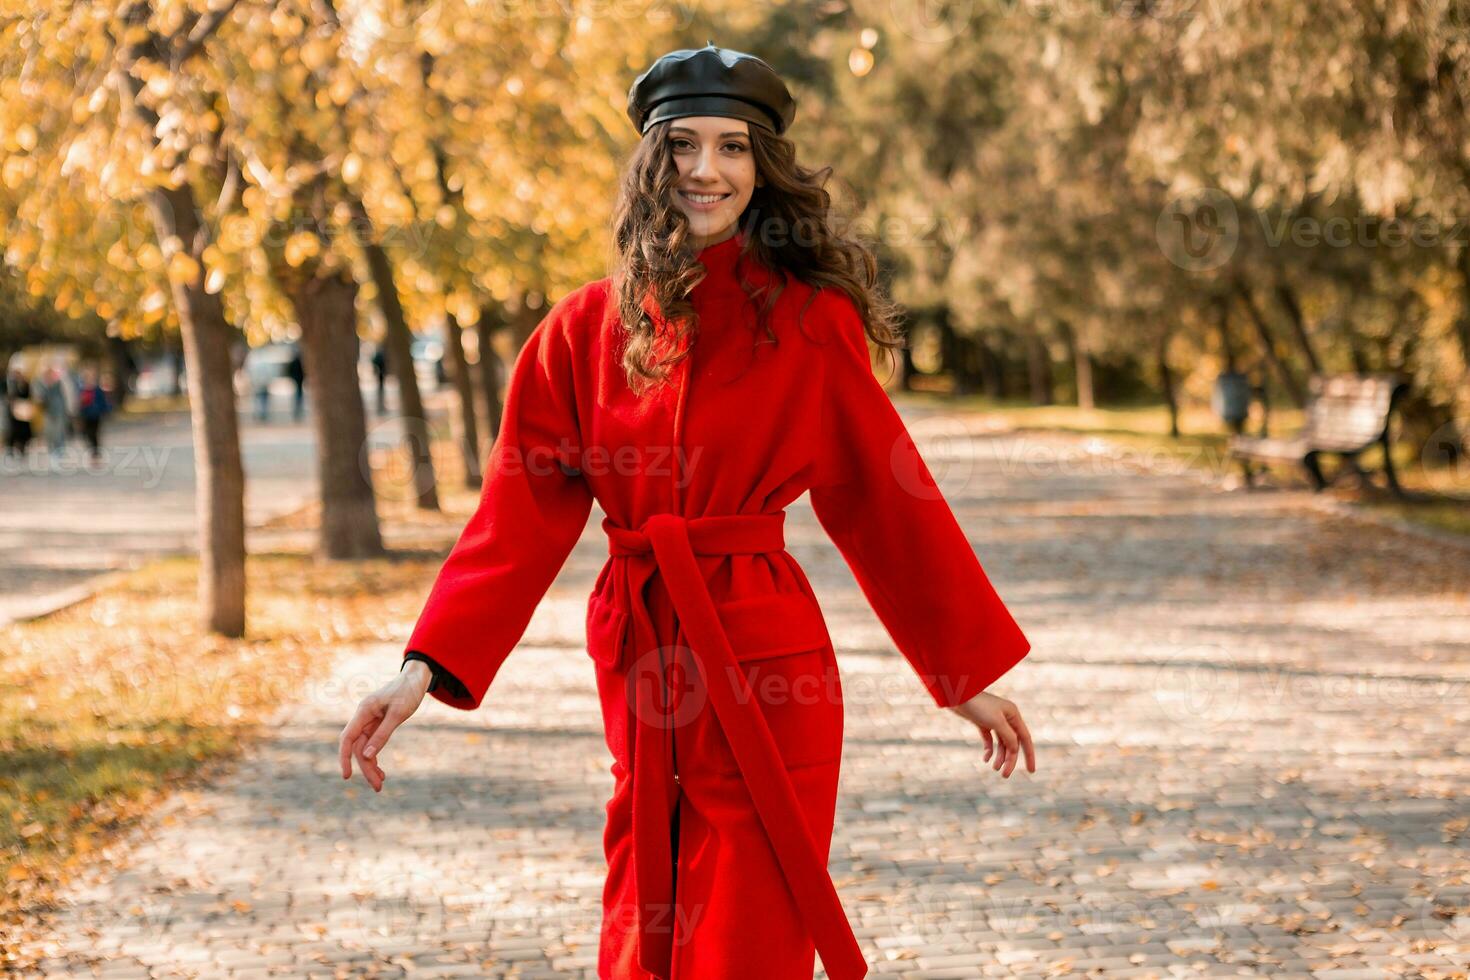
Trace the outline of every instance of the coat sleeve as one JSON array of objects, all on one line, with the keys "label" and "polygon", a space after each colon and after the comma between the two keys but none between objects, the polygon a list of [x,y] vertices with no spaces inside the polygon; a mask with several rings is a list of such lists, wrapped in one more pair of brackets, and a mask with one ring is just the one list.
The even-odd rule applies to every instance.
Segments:
[{"label": "coat sleeve", "polygon": [[987,688],[1026,655],[1031,644],[997,594],[888,395],[874,375],[864,325],[856,306],[844,292],[823,288],[809,312],[825,323],[822,443],[817,450],[810,499],[818,520],[843,556],[865,596],[896,645],[940,707],[961,704]]},{"label": "coat sleeve", "polygon": [[500,431],[492,447],[477,507],[438,573],[404,651],[424,654],[455,677],[465,694],[456,693],[456,685],[439,685],[432,696],[451,706],[467,710],[479,707],[502,663],[522,637],[534,611],[565,562],[588,520],[593,496],[579,469],[580,437],[573,388],[573,355],[568,340],[568,324],[580,307],[567,296],[535,328],[516,358],[508,384]]}]

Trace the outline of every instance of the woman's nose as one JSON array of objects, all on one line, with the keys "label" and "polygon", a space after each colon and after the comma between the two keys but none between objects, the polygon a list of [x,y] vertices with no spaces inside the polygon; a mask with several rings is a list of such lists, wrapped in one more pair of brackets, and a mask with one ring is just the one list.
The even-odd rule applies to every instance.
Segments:
[{"label": "woman's nose", "polygon": [[716,176],[718,172],[714,162],[713,148],[702,148],[697,154],[691,175],[696,177],[707,178]]}]

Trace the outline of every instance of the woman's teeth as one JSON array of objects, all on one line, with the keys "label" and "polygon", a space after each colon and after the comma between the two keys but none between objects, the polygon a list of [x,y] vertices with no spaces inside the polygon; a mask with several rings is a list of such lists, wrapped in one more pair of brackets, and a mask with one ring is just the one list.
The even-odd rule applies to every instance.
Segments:
[{"label": "woman's teeth", "polygon": [[686,198],[697,203],[707,204],[716,202],[729,196],[729,194],[701,194],[684,191],[680,191]]}]

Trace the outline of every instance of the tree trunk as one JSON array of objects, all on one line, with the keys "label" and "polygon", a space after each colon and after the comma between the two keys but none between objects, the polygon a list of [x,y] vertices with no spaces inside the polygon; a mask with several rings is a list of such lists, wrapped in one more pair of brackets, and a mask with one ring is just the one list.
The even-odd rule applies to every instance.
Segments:
[{"label": "tree trunk", "polygon": [[955,396],[967,395],[976,389],[977,373],[974,369],[974,350],[975,338],[961,337],[954,328],[948,306],[941,306],[935,311],[934,324],[939,333],[943,368],[949,371],[952,383],[951,393]]},{"label": "tree trunk", "polygon": [[1224,364],[1224,368],[1226,372],[1234,373],[1238,371],[1236,349],[1230,325],[1230,304],[1227,298],[1218,295],[1213,301],[1216,315],[1216,323]]},{"label": "tree trunk", "polygon": [[1288,315],[1288,321],[1292,327],[1293,335],[1308,364],[1311,373],[1317,374],[1321,373],[1320,361],[1309,337],[1302,308],[1294,291],[1284,280],[1278,280],[1275,286],[1275,294]]},{"label": "tree trunk", "polygon": [[[244,474],[241,456],[230,350],[233,335],[218,296],[204,290],[205,264],[201,256],[212,241],[191,184],[183,182],[172,188],[154,184],[145,196],[159,246],[168,254],[170,244],[177,243],[196,261],[198,272],[189,282],[171,281],[170,288],[181,329],[186,364],[195,465],[195,488],[200,566],[198,589],[201,625],[209,632],[235,638],[245,634],[245,561]],[[137,99],[147,83],[135,71],[137,59],[151,57],[159,39],[149,30],[121,52],[121,70],[113,75],[123,113],[141,124],[155,149],[159,147],[158,113]],[[185,62],[215,29],[226,11],[217,12],[195,26],[189,51],[178,59]],[[146,3],[128,6],[123,19],[132,27],[146,26],[152,8]],[[130,371],[126,366],[118,375],[119,408],[125,401]]]},{"label": "tree trunk", "polygon": [[[107,338],[106,349],[116,385],[114,403],[115,410],[121,411],[126,407],[132,382],[135,376],[133,361],[126,341],[120,336],[112,335]],[[177,395],[182,393],[176,384],[173,394]]]},{"label": "tree trunk", "polygon": [[1081,335],[1071,327],[1069,323],[1061,320],[1059,327],[1074,365],[1076,396],[1078,408],[1092,410],[1095,406],[1095,399],[1092,358]]},{"label": "tree trunk", "polygon": [[457,440],[460,446],[463,460],[466,488],[477,489],[482,485],[478,435],[472,381],[464,351],[461,327],[456,317],[451,313],[445,316],[445,342],[449,377],[456,390],[458,402],[458,425]]},{"label": "tree trunk", "polygon": [[358,378],[358,341],[354,303],[358,285],[344,273],[339,271],[303,278],[288,293],[301,328],[305,372],[313,409],[322,509],[317,552],[318,561],[377,557],[384,553],[374,499],[366,433],[366,416]]},{"label": "tree trunk", "polygon": [[975,357],[983,391],[987,397],[997,400],[1003,399],[1006,394],[1004,365],[994,345],[987,341],[983,333],[978,333],[973,337],[972,346]]},{"label": "tree trunk", "polygon": [[1302,385],[1277,353],[1272,333],[1250,290],[1238,279],[1233,285],[1244,304],[1260,340],[1262,355],[1278,375],[1289,396],[1297,407],[1304,407],[1305,397]]},{"label": "tree trunk", "polygon": [[244,479],[230,349],[233,334],[217,295],[205,291],[203,251],[210,241],[197,209],[191,184],[172,189],[154,187],[147,199],[160,242],[177,237],[197,263],[200,271],[192,281],[171,286],[183,342],[196,476],[195,498],[199,525],[200,576],[198,584],[202,624],[207,631],[232,638],[245,634],[246,553],[245,546]]},{"label": "tree trunk", "polygon": [[1461,308],[1456,321],[1456,332],[1459,342],[1461,361],[1461,383],[1457,386],[1453,397],[1455,410],[1460,422],[1460,445],[1462,449],[1470,444],[1470,243],[1461,248],[1459,255],[1459,270],[1462,281],[1462,295]]},{"label": "tree trunk", "polygon": [[913,353],[908,338],[905,338],[905,342],[898,352],[898,365],[900,376],[897,380],[896,389],[902,391],[913,391],[913,378],[917,377],[918,373],[913,360]]},{"label": "tree trunk", "polygon": [[488,303],[481,307],[476,326],[479,354],[479,365],[481,380],[480,390],[482,398],[486,437],[485,458],[488,458],[489,447],[498,435],[501,421],[502,383],[499,357],[493,345],[493,333],[502,322],[497,310]]},{"label": "tree trunk", "polygon": [[983,367],[984,361],[983,340],[978,336],[953,333],[948,358],[952,358],[953,390],[956,395],[970,394],[978,390],[988,394]]},{"label": "tree trunk", "polygon": [[1160,381],[1170,418],[1170,436],[1177,439],[1180,435],[1179,412],[1174,376],[1168,361],[1168,346],[1171,335],[1171,331],[1165,330],[1160,333],[1155,352]]},{"label": "tree trunk", "polygon": [[364,250],[377,292],[377,301],[386,323],[387,358],[399,390],[402,434],[411,469],[411,477],[418,508],[429,511],[440,510],[432,453],[432,436],[418,384],[411,351],[412,338],[401,304],[391,263],[384,249],[377,243],[370,219],[359,197],[351,194],[350,201],[355,217],[365,232]]},{"label": "tree trunk", "polygon": [[1028,377],[1031,399],[1034,405],[1053,405],[1052,374],[1049,354],[1045,342],[1034,330],[1028,332],[1026,342]]}]

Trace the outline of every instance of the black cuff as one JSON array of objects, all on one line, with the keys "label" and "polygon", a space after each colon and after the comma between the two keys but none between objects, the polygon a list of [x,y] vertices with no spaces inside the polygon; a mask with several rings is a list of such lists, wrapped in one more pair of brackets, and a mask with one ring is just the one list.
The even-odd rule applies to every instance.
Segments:
[{"label": "black cuff", "polygon": [[409,650],[404,656],[403,663],[413,660],[418,660],[424,662],[430,667],[432,678],[426,692],[432,692],[441,687],[445,689],[449,694],[458,699],[467,700],[470,696],[466,687],[449,671],[428,655],[418,651]]}]

